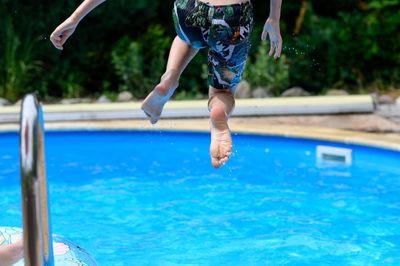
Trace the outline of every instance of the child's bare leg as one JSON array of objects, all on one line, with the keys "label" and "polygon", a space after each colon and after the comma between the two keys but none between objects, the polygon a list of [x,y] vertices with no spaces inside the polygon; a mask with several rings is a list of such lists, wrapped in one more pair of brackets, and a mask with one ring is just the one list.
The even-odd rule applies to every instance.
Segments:
[{"label": "child's bare leg", "polygon": [[228,124],[228,118],[233,109],[235,100],[231,91],[227,90],[218,90],[210,87],[209,93],[210,99],[209,103],[210,117],[211,142],[210,147],[211,164],[216,168],[219,167],[227,161],[232,153],[232,142],[231,133]]},{"label": "child's bare leg", "polygon": [[197,53],[199,50],[191,47],[180,39],[179,37],[175,37],[171,47],[166,70],[161,79],[160,83],[156,85],[153,91],[147,96],[142,105],[142,109],[149,118],[150,122],[154,124],[158,121],[162,111],[165,104],[173,94],[175,90],[178,86],[180,76],[188,64]]},{"label": "child's bare leg", "polygon": [[23,244],[22,240],[19,240],[18,242],[4,246],[0,246],[0,266],[10,266],[12,265],[21,259],[22,259],[23,255]]}]

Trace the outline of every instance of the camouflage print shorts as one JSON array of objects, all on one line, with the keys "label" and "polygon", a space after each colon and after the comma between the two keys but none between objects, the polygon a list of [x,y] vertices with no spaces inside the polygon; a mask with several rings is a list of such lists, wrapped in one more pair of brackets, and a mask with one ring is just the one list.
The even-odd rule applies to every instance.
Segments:
[{"label": "camouflage print shorts", "polygon": [[209,48],[208,57],[208,77],[209,85],[217,89],[228,89],[234,91],[241,80],[250,46],[250,36],[253,24],[253,10],[250,2],[240,4],[217,6],[213,6],[197,0],[176,0],[174,4],[173,15],[176,30],[179,37],[188,44],[194,48]]}]

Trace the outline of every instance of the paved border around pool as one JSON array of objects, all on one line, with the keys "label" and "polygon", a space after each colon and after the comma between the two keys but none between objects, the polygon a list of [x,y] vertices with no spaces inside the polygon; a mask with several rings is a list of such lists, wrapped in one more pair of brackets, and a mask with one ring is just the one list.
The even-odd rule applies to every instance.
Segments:
[{"label": "paved border around pool", "polygon": [[[373,100],[370,95],[350,95],[348,96],[323,96],[301,97],[272,98],[256,99],[238,99],[232,117],[239,117],[250,116],[303,115],[328,114],[363,113],[370,113],[374,112],[375,108]],[[46,122],[66,121],[83,121],[104,120],[127,119],[147,119],[140,108],[141,102],[130,102],[126,103],[110,103],[104,104],[92,103],[88,104],[48,105],[43,105],[44,117]],[[163,118],[201,118],[208,117],[207,100],[195,100],[191,101],[171,101],[167,103],[163,112]],[[19,106],[7,106],[5,107],[0,107],[0,123],[14,123],[18,121],[20,108]]]},{"label": "paved border around pool", "polygon": [[[398,151],[400,151],[400,134],[376,134],[328,128],[292,126],[283,126],[271,125],[254,122],[248,123],[232,118],[230,121],[231,130],[235,133],[243,133],[265,135],[276,135],[290,137],[294,137],[332,141],[350,144],[355,144],[381,148]],[[162,120],[155,126],[150,125],[148,121],[142,120],[126,120],[104,121],[56,122],[45,124],[46,130],[112,130],[141,130],[158,131],[162,130],[173,131],[194,131],[209,132],[209,121],[206,119],[180,119],[178,120]],[[6,132],[8,131],[15,132],[19,130],[18,124],[4,124],[0,126],[0,131]]]}]

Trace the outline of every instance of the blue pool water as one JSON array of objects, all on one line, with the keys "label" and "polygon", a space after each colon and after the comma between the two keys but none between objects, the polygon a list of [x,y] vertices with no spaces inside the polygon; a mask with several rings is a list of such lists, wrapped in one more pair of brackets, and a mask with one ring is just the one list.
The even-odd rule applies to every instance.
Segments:
[{"label": "blue pool water", "polygon": [[[53,231],[81,245],[91,253],[100,265],[345,265],[400,265],[400,153],[365,147],[287,138],[244,135],[234,135],[235,152],[229,163],[221,169],[215,171],[210,165],[208,152],[209,135],[200,133],[134,132],[51,132],[46,134],[47,175],[49,180],[52,226]],[[21,226],[21,215],[19,183],[18,135],[14,133],[1,133],[0,141],[0,226]],[[320,144],[354,149],[352,166],[319,164],[316,159],[316,147]]]}]

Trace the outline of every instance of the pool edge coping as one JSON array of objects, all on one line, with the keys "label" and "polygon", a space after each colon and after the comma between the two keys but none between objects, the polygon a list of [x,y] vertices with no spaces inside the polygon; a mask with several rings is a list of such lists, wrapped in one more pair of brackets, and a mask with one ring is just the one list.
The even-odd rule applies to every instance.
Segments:
[{"label": "pool edge coping", "polygon": [[[376,109],[376,105],[372,96],[368,94],[361,94],[359,95],[317,96],[299,97],[283,97],[236,99],[235,109],[231,116],[236,117],[268,116],[291,115],[307,115],[318,114],[322,115],[337,114],[372,114]],[[141,101],[131,101],[129,102],[96,103],[60,104],[43,104],[43,110],[45,114],[45,122],[51,122],[90,121],[129,119],[147,119],[141,108]],[[167,103],[163,112],[163,118],[172,119],[199,118],[207,118],[209,114],[207,107],[207,99],[201,99],[199,100],[186,100],[182,101],[172,100]],[[0,124],[15,123],[19,122],[20,108],[19,104],[9,106],[0,106]]]},{"label": "pool edge coping", "polygon": [[[273,136],[280,136],[292,138],[300,138],[314,140],[331,141],[346,144],[352,144],[391,150],[400,152],[400,135],[390,135],[352,131],[343,129],[319,127],[305,127],[288,125],[282,126],[278,125],[248,124],[242,124],[233,122],[231,125],[232,132],[242,134]],[[203,119],[199,121],[181,120],[161,120],[157,127],[149,126],[147,121],[107,121],[100,122],[96,121],[81,123],[77,122],[71,123],[47,123],[45,126],[46,131],[128,131],[132,130],[139,131],[172,131],[195,132],[209,132],[208,120]],[[18,132],[19,128],[19,124],[8,124],[6,125],[0,125],[0,133],[14,132]]]}]

